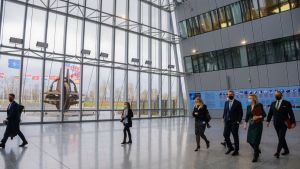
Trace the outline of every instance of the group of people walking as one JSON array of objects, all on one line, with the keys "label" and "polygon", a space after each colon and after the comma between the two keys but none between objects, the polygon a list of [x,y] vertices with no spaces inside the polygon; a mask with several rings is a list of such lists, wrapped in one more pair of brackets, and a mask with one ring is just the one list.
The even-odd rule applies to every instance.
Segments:
[{"label": "group of people walking", "polygon": [[[265,117],[267,117],[267,126],[268,128],[273,117],[273,124],[277,134],[278,138],[278,142],[277,149],[274,155],[277,159],[280,155],[288,155],[290,152],[285,138],[286,132],[288,128],[294,128],[296,125],[296,123],[291,103],[283,99],[283,94],[279,91],[275,91],[275,101],[271,105],[267,116],[264,110],[264,106],[258,101],[258,97],[254,94],[250,94],[248,97],[248,104],[246,114],[245,121],[243,125],[244,129],[248,129],[247,137],[247,141],[253,149],[254,153],[252,162],[257,162],[258,158],[261,153],[261,151],[259,147],[261,140],[263,129],[263,122]],[[239,135],[238,133],[240,124],[242,123],[243,115],[243,110],[241,102],[234,98],[235,94],[234,91],[231,90],[227,92],[227,101],[225,102],[223,115],[224,125],[224,130],[223,135],[225,140],[225,144],[228,148],[225,154],[230,154],[231,152],[233,157],[239,155]],[[200,137],[204,139],[208,148],[210,143],[204,133],[206,126],[210,119],[209,113],[206,106],[203,102],[200,96],[195,97],[195,104],[194,109],[192,114],[195,119],[195,131],[197,147],[196,147],[195,151],[198,151],[200,147]],[[234,140],[234,147],[230,138],[231,133]],[[281,153],[282,148],[284,151]]]}]

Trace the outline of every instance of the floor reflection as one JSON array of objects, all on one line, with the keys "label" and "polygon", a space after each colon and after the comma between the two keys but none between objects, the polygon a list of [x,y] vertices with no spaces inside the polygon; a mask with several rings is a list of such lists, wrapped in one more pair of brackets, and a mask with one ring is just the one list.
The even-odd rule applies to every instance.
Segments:
[{"label": "floor reflection", "polygon": [[[123,138],[123,125],[117,121],[82,123],[47,124],[39,125],[22,125],[21,129],[29,140],[28,148],[24,149],[17,147],[20,142],[19,137],[12,141],[8,141],[6,149],[1,151],[0,169],[5,168],[13,169],[17,168],[44,169],[95,169],[99,168],[110,169],[192,169],[204,168],[206,169],[227,168],[233,169],[248,168],[261,168],[266,166],[269,168],[295,168],[297,165],[297,160],[300,156],[300,133],[298,128],[291,130],[287,133],[287,140],[292,150],[290,157],[284,157],[279,161],[271,157],[276,147],[276,134],[273,128],[265,128],[263,135],[261,147],[263,153],[259,163],[255,164],[251,164],[252,156],[252,150],[246,142],[247,131],[240,129],[240,139],[241,145],[240,156],[236,158],[224,155],[225,149],[220,143],[223,139],[222,133],[223,129],[223,123],[219,120],[212,120],[211,124],[212,128],[206,130],[207,137],[211,142],[211,148],[207,150],[204,141],[201,142],[201,148],[199,152],[194,152],[195,144],[194,127],[194,123],[193,119],[187,118],[166,118],[162,119],[154,119],[134,120],[132,130],[133,145],[120,145]],[[4,126],[0,128],[0,136],[4,131]]]}]

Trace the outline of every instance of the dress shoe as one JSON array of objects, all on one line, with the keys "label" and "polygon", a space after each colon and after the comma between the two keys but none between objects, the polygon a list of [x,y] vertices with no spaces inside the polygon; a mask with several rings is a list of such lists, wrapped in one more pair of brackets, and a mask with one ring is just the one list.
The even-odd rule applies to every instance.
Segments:
[{"label": "dress shoe", "polygon": [[289,154],[289,151],[285,151],[282,153],[280,154],[284,156]]},{"label": "dress shoe", "polygon": [[123,145],[127,143],[124,141],[120,144],[124,144]]},{"label": "dress shoe", "polygon": [[224,142],[219,143],[224,146],[225,147],[226,147],[226,143]]},{"label": "dress shoe", "polygon": [[5,144],[1,143],[0,144],[0,148],[4,148],[3,149],[5,148]]},{"label": "dress shoe", "polygon": [[19,146],[19,147],[23,147],[28,144],[27,140],[26,142],[24,142],[20,145]]},{"label": "dress shoe", "polygon": [[235,150],[233,148],[229,148],[227,152],[224,154],[228,154],[232,152],[233,151]]},{"label": "dress shoe", "polygon": [[132,144],[132,141],[129,141],[125,144]]},{"label": "dress shoe", "polygon": [[194,151],[198,151],[200,149],[200,145],[199,147],[198,145]]},{"label": "dress shoe", "polygon": [[206,142],[207,150],[210,146],[210,141],[208,141]]},{"label": "dress shoe", "polygon": [[277,158],[279,158],[280,154],[279,153],[275,153],[274,156]]},{"label": "dress shoe", "polygon": [[240,154],[239,153],[238,151],[234,151],[232,154],[232,156],[236,156]]}]

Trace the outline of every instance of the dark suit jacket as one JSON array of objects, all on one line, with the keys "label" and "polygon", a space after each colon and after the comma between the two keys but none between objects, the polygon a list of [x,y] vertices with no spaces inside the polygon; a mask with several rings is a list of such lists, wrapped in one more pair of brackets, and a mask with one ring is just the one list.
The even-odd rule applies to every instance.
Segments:
[{"label": "dark suit jacket", "polygon": [[126,117],[128,121],[128,123],[127,123],[129,127],[132,127],[132,122],[133,112],[131,108],[130,110],[129,108],[128,113]]},{"label": "dark suit jacket", "polygon": [[289,101],[283,100],[282,100],[281,104],[278,110],[277,110],[275,106],[276,106],[276,101],[272,102],[272,104],[271,104],[267,118],[267,122],[270,122],[272,118],[273,117],[274,117],[273,119],[274,125],[280,125],[284,124],[284,121],[289,118],[290,119],[292,123],[296,123],[295,121],[295,117],[293,112],[291,103]]},{"label": "dark suit jacket", "polygon": [[6,131],[7,132],[9,133],[11,137],[14,137],[16,135],[20,128],[21,114],[22,111],[24,107],[21,105],[20,105],[14,101],[10,104],[12,105],[8,108],[7,109],[7,119],[8,121]]},{"label": "dark suit jacket", "polygon": [[[226,101],[224,106],[223,119],[226,121],[224,122],[240,123],[242,120],[243,116],[243,112],[242,105],[239,101],[234,99],[231,109],[229,111],[229,101]],[[228,115],[229,119],[227,117]]]}]

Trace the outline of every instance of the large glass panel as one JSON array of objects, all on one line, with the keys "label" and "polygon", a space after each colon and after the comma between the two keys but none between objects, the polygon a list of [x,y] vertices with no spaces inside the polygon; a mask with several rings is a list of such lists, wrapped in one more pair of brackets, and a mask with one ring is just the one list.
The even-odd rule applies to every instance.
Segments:
[{"label": "large glass panel", "polygon": [[211,11],[212,25],[214,30],[220,29],[220,24],[218,15],[218,11],[216,10],[212,10],[214,11]]},{"label": "large glass panel", "polygon": [[251,6],[250,7],[252,20],[256,19],[260,17],[259,11],[259,7],[258,2],[257,0],[250,0]]},{"label": "large glass panel", "polygon": [[[45,109],[44,115],[44,119],[43,119],[45,122],[50,121],[61,121],[61,115],[62,117],[61,108],[61,95],[62,91],[61,89],[62,81],[60,80],[62,73],[62,63],[53,61],[46,61],[45,66],[44,90],[44,95],[43,93],[44,101],[44,111]],[[48,77],[48,80],[45,78]]]},{"label": "large glass panel", "polygon": [[126,50],[125,52],[126,48],[125,50],[126,47],[125,42],[126,44],[125,37],[125,31],[116,29],[115,32],[116,33],[115,38],[115,62],[124,63],[125,63],[126,55],[125,56]]},{"label": "large glass panel", "polygon": [[169,82],[168,83],[169,79],[169,76],[163,75],[162,76],[162,102],[161,104],[162,108],[162,116],[168,116],[169,103],[168,99],[169,101],[169,84],[168,86]]},{"label": "large glass panel", "polygon": [[139,0],[130,0],[129,3],[129,19],[137,22],[138,20],[139,15],[138,12],[138,6]]},{"label": "large glass panel", "polygon": [[48,21],[48,25],[47,40],[48,46],[47,50],[48,52],[63,53],[63,49],[64,47],[63,43],[64,39],[65,21],[66,17],[62,15],[55,14],[50,12],[49,14]]},{"label": "large glass panel", "polygon": [[295,41],[296,55],[298,56],[296,56],[299,61],[300,57],[300,36],[298,35],[297,37],[296,35],[294,39]]},{"label": "large glass panel", "polygon": [[188,37],[192,37],[193,35],[192,24],[191,20],[188,19],[184,22],[186,22],[187,33]]},{"label": "large glass panel", "polygon": [[152,87],[151,92],[151,109],[153,109],[151,113],[152,113],[152,117],[155,116],[159,116],[159,90],[160,92],[159,85],[159,75],[157,74],[152,74],[151,83]]},{"label": "large glass panel", "polygon": [[[111,86],[111,81],[112,77],[111,74],[111,70],[110,68],[100,67],[99,76],[99,109],[102,110],[107,110],[112,109],[111,94],[112,89]],[[99,119],[110,119],[111,117],[111,112],[109,111],[100,111],[99,114]]]},{"label": "large glass panel", "polygon": [[126,8],[127,3],[126,1],[128,0],[116,0],[116,16],[119,16],[117,17],[116,18],[116,25],[121,26],[123,26],[124,25],[126,21],[125,19],[128,19]]},{"label": "large glass panel", "polygon": [[112,0],[102,0],[102,11],[110,14],[113,14],[113,9],[114,1]]},{"label": "large glass panel", "polygon": [[168,62],[169,64],[168,60],[169,56],[169,44],[165,42],[162,42],[162,59],[161,57],[162,61],[162,68],[165,69],[168,67]]},{"label": "large glass panel", "polygon": [[18,57],[14,57],[6,55],[0,55],[0,92],[1,90],[0,97],[0,110],[5,111],[7,110],[8,103],[8,94],[10,93],[14,93],[16,97],[15,99],[18,103],[19,101],[19,89],[20,77],[21,59]]},{"label": "large glass panel", "polygon": [[176,116],[178,115],[178,111],[175,109],[178,109],[179,104],[178,100],[179,102],[178,97],[179,93],[178,84],[179,80],[178,82],[178,77],[174,76],[172,76],[171,79],[171,110],[172,108],[171,112],[171,116]]},{"label": "large glass panel", "polygon": [[227,69],[232,69],[233,68],[232,55],[232,50],[230,49],[226,49],[222,52],[224,52],[224,57],[226,68]]},{"label": "large glass panel", "polygon": [[279,13],[278,1],[276,0],[257,0],[259,1],[260,11],[260,16],[262,17],[274,14]]},{"label": "large glass panel", "polygon": [[159,48],[160,42],[158,40],[152,39],[152,67],[157,68],[159,68],[160,59],[160,55],[159,52],[160,52]]},{"label": "large glass panel", "polygon": [[[137,104],[138,106],[138,88],[139,90],[138,83],[138,72],[134,71],[128,71],[128,100],[131,104],[131,108],[134,110],[137,110],[138,109]],[[137,115],[136,113],[139,111],[134,111],[135,115]]]},{"label": "large glass panel", "polygon": [[102,24],[101,29],[101,34],[100,49],[100,53],[104,53],[108,54],[108,58],[105,58],[105,59],[110,61],[112,58],[112,29],[111,27],[103,26]]},{"label": "large glass panel", "polygon": [[247,55],[246,47],[245,46],[241,46],[241,47],[232,48],[232,57],[234,69],[235,68],[245,67],[248,66]]},{"label": "large glass panel", "polygon": [[290,2],[290,6],[293,10],[293,8],[298,8],[300,5],[300,0],[289,0]]},{"label": "large glass panel", "polygon": [[83,115],[82,119],[85,120],[96,120],[97,118],[97,93],[97,68],[96,66],[92,66],[84,65],[83,68],[83,75],[82,79],[83,84],[82,93],[82,109],[84,110],[82,114]]},{"label": "large glass panel", "polygon": [[125,70],[115,69],[114,78],[114,109],[117,110],[122,110],[124,106],[125,96],[125,85],[126,81],[125,76]]},{"label": "large glass panel", "polygon": [[257,43],[256,42],[255,47],[257,58],[257,63],[258,65],[262,65],[266,63],[266,52],[264,44],[264,42],[259,42],[261,43]]},{"label": "large glass panel", "polygon": [[180,22],[179,23],[179,30],[181,37],[186,38],[188,36],[187,32],[187,28],[186,21],[182,21]]},{"label": "large glass panel", "polygon": [[284,48],[284,52],[285,58],[287,61],[292,61],[297,60],[296,52],[296,48],[295,43],[293,39],[293,37],[289,37],[287,38],[283,38],[282,41],[283,44],[282,44]]},{"label": "large glass panel", "polygon": [[218,70],[218,64],[216,54],[215,52],[209,52],[204,54],[203,53],[204,60],[205,58],[205,63],[206,71],[214,71]]},{"label": "large glass panel", "polygon": [[212,30],[212,26],[211,19],[209,11],[208,13],[200,14],[202,15],[198,16],[200,20],[200,32],[203,33],[208,32]]},{"label": "large glass panel", "polygon": [[192,61],[192,72],[195,73],[199,73],[200,72],[198,60],[199,60],[199,55],[193,55],[192,57],[191,55]]},{"label": "large glass panel", "polygon": [[202,54],[201,53],[198,57],[199,71],[199,72],[203,73],[201,72],[205,72],[205,66],[204,55]]},{"label": "large glass panel", "polygon": [[249,44],[251,45],[247,45],[247,54],[249,66],[255,66],[257,65],[257,61],[256,56],[255,45],[253,44]]},{"label": "large glass panel", "polygon": [[148,110],[150,107],[149,103],[148,105],[149,93],[148,86],[150,82],[148,80],[148,74],[146,73],[142,73],[141,71],[140,76],[140,116],[143,117],[148,117],[148,112],[149,112]]},{"label": "large glass panel", "polygon": [[227,27],[227,23],[225,9],[224,7],[220,7],[219,9],[218,7],[219,20],[221,28]]},{"label": "large glass panel", "polygon": [[169,32],[170,32],[169,25],[170,27],[170,14],[167,12],[163,10],[161,10],[161,24],[162,30]]},{"label": "large glass panel", "polygon": [[194,36],[200,33],[199,32],[198,29],[199,31],[199,25],[196,17],[193,17],[189,19],[189,21],[191,24],[191,28],[192,36]]},{"label": "large glass panel", "polygon": [[228,26],[229,26],[243,22],[242,21],[242,16],[241,11],[240,4],[241,3],[238,2],[234,3],[228,6],[226,6],[226,10],[227,18]]},{"label": "large glass panel", "polygon": [[80,56],[81,54],[81,48],[82,30],[82,20],[74,19],[70,17],[68,19],[67,41],[66,48],[66,53],[70,55]]},{"label": "large glass panel", "polygon": [[267,62],[268,64],[273,63],[281,62],[285,61],[284,54],[284,49],[282,44],[280,40],[274,40],[270,41],[266,41],[265,44]]},{"label": "large glass panel", "polygon": [[247,0],[243,0],[240,2],[241,8],[241,15],[243,19],[244,22],[250,21],[251,19],[251,1]]},{"label": "large glass panel", "polygon": [[192,57],[188,56],[184,58],[185,64],[185,68],[186,72],[191,73],[193,72],[193,70]]},{"label": "large glass panel", "polygon": [[141,23],[147,25],[149,25],[149,5],[147,3],[141,2]]},{"label": "large glass panel", "polygon": [[290,10],[291,7],[290,6],[289,0],[279,0],[279,4],[280,10],[281,12],[285,11]]},{"label": "large glass panel", "polygon": [[98,36],[99,36],[97,32],[98,30],[98,25],[90,22],[86,22],[85,25],[85,30],[84,45],[84,49],[86,50],[90,50],[90,55],[85,55],[85,57],[87,57],[97,59],[100,57],[98,56],[95,55],[99,53],[97,51],[98,49],[97,44],[98,46],[97,40],[98,42]]},{"label": "large glass panel", "polygon": [[1,28],[1,44],[9,45],[13,45],[9,42],[10,37],[21,38],[22,40],[23,36],[23,30],[24,20],[25,6],[19,5],[15,3],[11,2],[5,2],[5,4],[3,12],[3,18],[2,22],[3,24]]},{"label": "large glass panel", "polygon": [[141,49],[140,47],[141,57],[140,55],[141,59],[141,64],[146,66],[150,66],[149,65],[145,65],[145,62],[149,60],[149,38],[144,36],[141,36],[141,45],[140,43]]},{"label": "large glass panel", "polygon": [[218,66],[219,70],[224,70],[226,66],[225,63],[223,50],[218,50],[220,51],[216,51],[217,58],[218,62]]},{"label": "large glass panel", "polygon": [[155,28],[159,28],[159,9],[156,7],[151,6],[153,7],[151,7],[152,11],[151,17],[152,19],[152,24],[151,22],[152,25],[151,26]]},{"label": "large glass panel", "polygon": [[36,46],[36,44],[39,40],[39,42],[43,42],[45,41],[44,37],[45,31],[45,27],[46,11],[34,9],[35,8],[28,8],[27,16],[27,20],[25,38],[25,48],[29,48],[37,50],[40,50],[41,48]]},{"label": "large glass panel", "polygon": [[139,58],[138,51],[138,35],[133,33],[129,33],[128,46],[128,60],[129,64],[137,64],[139,63],[132,62],[132,58]]},{"label": "large glass panel", "polygon": [[[22,121],[27,122],[40,122],[41,120],[41,113],[42,112],[38,111],[35,112],[31,110],[41,110],[42,90],[42,82],[43,78],[42,73],[42,66],[43,68],[42,60],[24,58],[23,62],[23,66],[22,85],[22,104],[26,106],[26,112],[22,117]],[[46,80],[49,77],[45,77]]]}]

